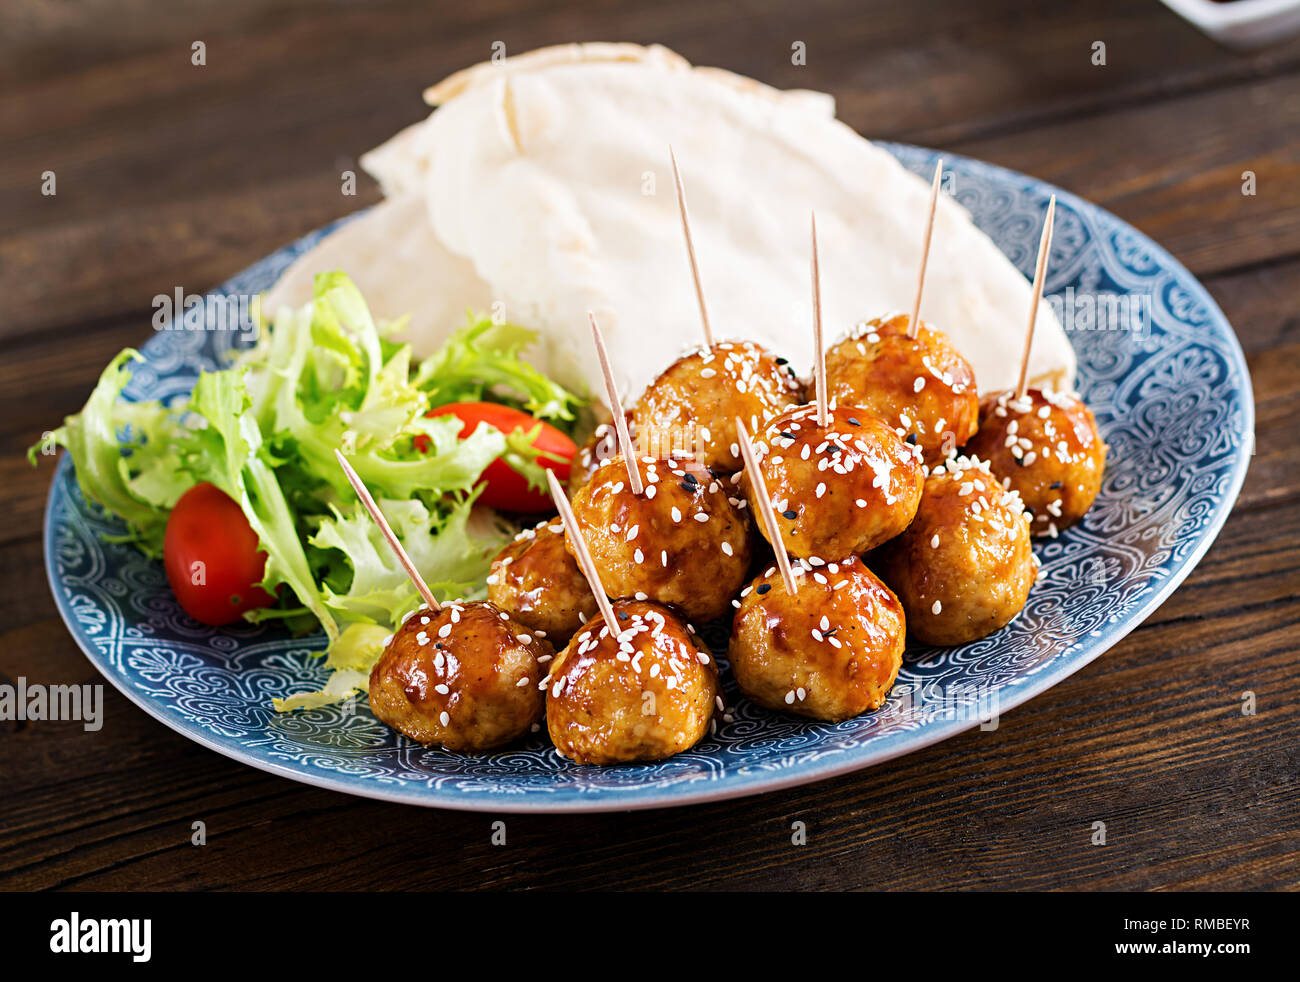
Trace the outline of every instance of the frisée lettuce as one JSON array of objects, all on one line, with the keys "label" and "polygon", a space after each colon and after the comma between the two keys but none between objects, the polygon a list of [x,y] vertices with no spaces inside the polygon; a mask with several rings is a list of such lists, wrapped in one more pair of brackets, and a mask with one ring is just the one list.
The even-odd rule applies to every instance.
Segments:
[{"label": "fris\u00e9e lettuce", "polygon": [[200,374],[188,398],[168,403],[122,399],[139,353],[127,348],[109,363],[85,407],[46,439],[70,453],[82,493],[126,524],[125,540],[154,558],[160,556],[169,512],[184,492],[199,482],[212,482],[241,507],[268,558],[261,587],[278,598],[275,606],[247,612],[247,620],[283,619],[292,629],[323,629],[331,678],[322,690],[275,700],[277,710],[307,708],[341,701],[368,687],[368,674],[394,627],[420,603],[419,596],[338,466],[333,452],[340,448],[372,493],[414,563],[439,598],[479,596],[491,558],[506,539],[505,527],[475,519],[476,484],[487,466],[500,457],[538,486],[544,483],[529,435],[506,435],[483,423],[462,438],[462,422],[453,415],[427,416],[428,411],[452,402],[488,400],[505,403],[562,426],[573,421],[580,400],[522,359],[521,352],[536,339],[532,331],[470,315],[468,323],[422,364],[413,365],[411,348],[389,339],[402,322],[377,323],[352,280],[335,271],[316,276],[313,301],[298,310],[282,308],[268,324],[257,310],[259,340],[224,369]]}]

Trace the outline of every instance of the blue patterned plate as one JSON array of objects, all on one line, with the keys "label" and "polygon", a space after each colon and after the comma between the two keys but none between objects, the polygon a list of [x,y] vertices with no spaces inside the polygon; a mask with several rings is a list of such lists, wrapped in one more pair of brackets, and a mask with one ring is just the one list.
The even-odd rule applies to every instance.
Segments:
[{"label": "blue patterned plate", "polygon": [[[439,807],[501,811],[590,811],[656,807],[714,800],[799,785],[871,765],[940,741],[1021,704],[1097,658],[1142,622],[1183,580],[1215,539],[1241,487],[1251,451],[1254,405],[1243,355],[1227,320],[1197,281],[1159,246],[1110,214],[1076,197],[1017,173],[948,154],[956,196],[1004,252],[1029,276],[1046,201],[1055,190],[1058,207],[1047,294],[1067,298],[1078,313],[1071,336],[1079,358],[1079,386],[1112,449],[1102,492],[1086,519],[1057,538],[1037,545],[1043,572],[1019,618],[992,637],[955,649],[910,648],[889,704],[878,712],[834,725],[771,713],[727,693],[734,717],[692,751],[658,764],[581,768],[560,758],[542,736],[504,752],[469,758],[419,746],[376,722],[365,702],[279,716],[271,709],[270,696],[319,688],[327,677],[318,658],[319,638],[295,639],[272,626],[241,626],[216,632],[187,618],[170,594],[161,564],[100,538],[121,528],[83,500],[66,454],[58,466],[48,505],[45,534],[47,573],[62,617],[94,665],[126,695],[154,717],[204,746],[286,778],[359,795]],[[207,332],[159,332],[142,347],[148,363],[138,366],[127,397],[168,397],[188,393],[199,370],[214,365],[233,335]],[[268,288],[291,261],[339,226],[336,222],[263,259],[214,292],[245,295]],[[1137,324],[1083,323],[1079,297],[1149,297],[1149,313]],[[920,148],[890,145],[906,166],[929,177],[935,154]]]}]

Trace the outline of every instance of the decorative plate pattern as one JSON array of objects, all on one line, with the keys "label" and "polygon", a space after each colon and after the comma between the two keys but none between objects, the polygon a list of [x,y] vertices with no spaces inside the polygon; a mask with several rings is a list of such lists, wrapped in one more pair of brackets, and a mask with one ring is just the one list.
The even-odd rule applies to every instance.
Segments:
[{"label": "decorative plate pattern", "polygon": [[[60,613],[94,665],[132,700],[173,729],[235,759],[300,781],[356,794],[439,807],[501,811],[613,810],[684,804],[786,787],[861,768],[945,739],[1032,697],[1089,663],[1143,621],[1187,575],[1217,535],[1242,485],[1252,443],[1254,401],[1241,350],[1225,318],[1195,279],[1160,247],[1110,214],[1066,192],[992,165],[946,154],[956,196],[1004,252],[1029,276],[1048,195],[1057,193],[1059,209],[1046,293],[1150,297],[1149,319],[1140,329],[1075,329],[1071,336],[1080,361],[1079,386],[1112,449],[1102,492],[1090,514],[1059,538],[1037,544],[1043,572],[1019,618],[995,636],[955,649],[910,648],[897,685],[883,710],[838,724],[821,724],[764,710],[740,699],[724,670],[733,718],[692,751],[661,763],[615,767],[579,767],[560,758],[543,737],[496,754],[469,758],[421,747],[376,722],[363,698],[342,706],[279,716],[271,709],[270,696],[317,688],[325,681],[317,638],[292,639],[273,626],[240,626],[215,632],[189,619],[172,598],[161,565],[100,537],[121,528],[82,499],[67,455],[58,466],[48,505],[45,534],[47,571]],[[232,333],[164,331],[149,339],[127,395],[133,399],[187,394],[200,369],[214,366],[235,341]],[[338,221],[267,257],[217,289],[215,294],[248,295],[268,288],[291,261],[336,228]],[[905,165],[928,178],[936,157],[929,149],[888,145]]]}]

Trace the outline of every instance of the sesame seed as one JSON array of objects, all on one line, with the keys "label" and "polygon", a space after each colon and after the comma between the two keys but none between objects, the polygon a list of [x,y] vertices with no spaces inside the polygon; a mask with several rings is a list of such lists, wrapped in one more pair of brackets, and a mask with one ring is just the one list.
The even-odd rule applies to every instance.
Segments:
[{"label": "sesame seed", "polygon": [[942,604],[940,600],[936,600],[933,604],[931,609],[932,614],[937,615],[941,612],[942,608]]},{"label": "sesame seed", "polygon": [[733,556],[733,551],[732,546],[727,542],[725,541],[721,543],[721,548],[722,552],[728,556]]}]

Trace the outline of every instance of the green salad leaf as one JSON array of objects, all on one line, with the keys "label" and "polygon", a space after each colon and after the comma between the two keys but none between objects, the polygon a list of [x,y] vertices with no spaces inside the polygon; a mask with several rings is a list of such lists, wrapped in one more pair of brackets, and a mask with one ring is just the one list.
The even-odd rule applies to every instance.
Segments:
[{"label": "green salad leaf", "polygon": [[516,406],[541,419],[571,422],[581,401],[562,387],[544,376],[520,357],[520,352],[536,341],[536,333],[509,323],[498,324],[487,318],[476,318],[470,313],[467,325],[451,337],[439,351],[422,363],[414,383],[429,394],[435,405],[453,402],[492,400]]},{"label": "green salad leaf", "polygon": [[[66,418],[64,425],[48,436],[49,445],[64,447],[74,458],[78,483],[84,495],[124,521],[128,527],[126,538],[152,557],[161,557],[164,531],[171,506],[193,482],[171,469],[171,448],[188,439],[189,435],[162,403],[134,404],[118,400],[131,377],[127,362],[144,360],[134,349],[124,349],[109,363],[81,413]],[[28,451],[29,460],[36,465],[41,445],[37,444]]]},{"label": "green salad leaf", "polygon": [[[268,323],[258,309],[259,340],[223,370],[201,373],[187,402],[123,401],[136,351],[124,350],[109,364],[83,410],[46,438],[45,452],[62,445],[71,455],[83,494],[126,523],[126,539],[151,556],[160,556],[169,512],[181,495],[196,483],[209,481],[238,503],[268,557],[261,586],[278,599],[275,606],[246,613],[248,621],[279,620],[293,628],[319,626],[326,634],[329,681],[322,689],[275,700],[277,710],[309,708],[346,700],[368,687],[368,675],[395,626],[420,603],[420,597],[338,467],[334,452],[340,448],[372,493],[414,563],[439,598],[480,596],[491,558],[506,539],[502,531],[473,520],[478,482],[487,466],[500,457],[537,487],[546,486],[534,443],[540,430],[507,436],[484,423],[462,438],[456,416],[426,414],[449,402],[491,400],[523,408],[540,418],[570,423],[582,401],[523,360],[522,352],[537,340],[534,331],[473,316],[436,353],[416,366],[409,347],[387,337],[404,322],[376,322],[358,288],[341,272],[318,274],[312,302],[297,310],[283,309]],[[28,454],[37,463],[39,445]]]}]

